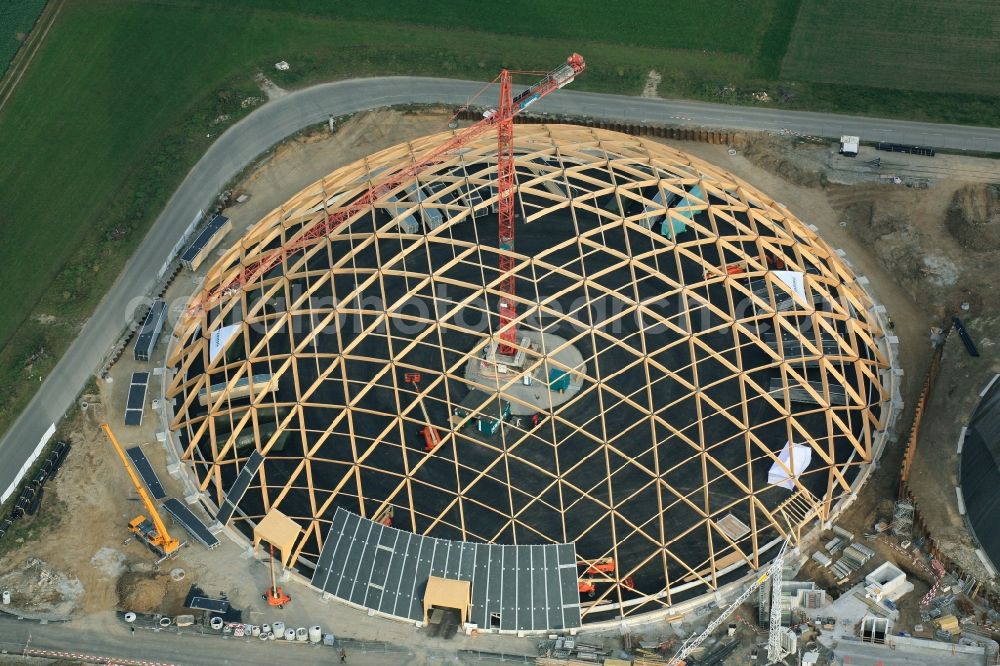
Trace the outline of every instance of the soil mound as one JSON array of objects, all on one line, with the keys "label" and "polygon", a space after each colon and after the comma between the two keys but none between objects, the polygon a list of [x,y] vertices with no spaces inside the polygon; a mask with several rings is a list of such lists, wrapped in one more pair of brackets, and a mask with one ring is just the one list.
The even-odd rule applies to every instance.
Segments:
[{"label": "soil mound", "polygon": [[125,574],[119,578],[117,589],[120,609],[143,613],[150,613],[159,609],[163,602],[166,593],[167,577],[160,575],[152,576],[145,574],[132,572]]},{"label": "soil mound", "polygon": [[766,135],[749,136],[743,148],[743,154],[750,162],[795,184],[810,187],[819,187],[826,184],[826,177],[824,173],[803,167],[793,159],[790,151],[794,151],[794,147],[788,148],[778,144]]},{"label": "soil mound", "polygon": [[956,191],[945,220],[946,229],[963,247],[978,251],[992,251],[1000,249],[1000,184],[974,184],[962,188]]}]

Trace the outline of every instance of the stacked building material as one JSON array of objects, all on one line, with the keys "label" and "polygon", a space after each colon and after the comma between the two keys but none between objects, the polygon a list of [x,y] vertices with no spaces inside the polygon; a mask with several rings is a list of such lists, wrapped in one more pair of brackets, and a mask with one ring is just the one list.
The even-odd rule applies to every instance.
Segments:
[{"label": "stacked building material", "polygon": [[574,658],[589,662],[598,662],[609,653],[602,646],[595,644],[591,644],[580,641],[572,637],[558,637],[552,650],[551,656],[559,658],[568,659]]},{"label": "stacked building material", "polygon": [[833,564],[832,570],[838,581],[838,582],[845,581],[873,557],[875,553],[868,547],[858,543],[854,543],[844,549],[842,556]]}]

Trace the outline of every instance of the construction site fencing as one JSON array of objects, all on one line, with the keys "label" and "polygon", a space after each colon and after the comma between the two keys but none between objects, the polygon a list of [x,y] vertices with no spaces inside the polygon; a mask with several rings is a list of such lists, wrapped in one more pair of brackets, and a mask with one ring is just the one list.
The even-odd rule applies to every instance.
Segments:
[{"label": "construction site fencing", "polygon": [[951,329],[949,329],[944,341],[935,348],[916,406],[915,411],[902,461],[900,478],[899,497],[903,498],[909,495],[907,487],[913,460],[917,449],[924,412],[932,390],[940,370],[944,347]]},{"label": "construction site fencing", "polygon": [[[921,549],[942,564],[946,571],[962,578],[971,576],[961,566],[941,550],[920,510],[920,506],[908,485],[911,467],[918,447],[922,422],[925,409],[940,371],[945,347],[953,328],[949,328],[945,333],[944,340],[936,347],[917,403],[902,462],[899,491],[899,498],[909,500],[913,507],[912,531],[915,541],[922,539]],[[1000,613],[1000,596],[979,588],[970,597]]]}]

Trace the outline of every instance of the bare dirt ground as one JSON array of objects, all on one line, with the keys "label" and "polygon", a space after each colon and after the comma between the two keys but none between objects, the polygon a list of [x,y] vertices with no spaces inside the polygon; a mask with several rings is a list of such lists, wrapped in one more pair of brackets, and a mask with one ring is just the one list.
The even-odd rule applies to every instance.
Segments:
[{"label": "bare dirt ground", "polygon": [[[852,185],[836,184],[831,148],[773,138],[758,138],[732,156],[724,146],[690,142],[668,142],[734,173],[780,202],[805,223],[815,225],[828,244],[842,249],[857,272],[869,278],[871,292],[888,310],[900,340],[900,362],[905,371],[900,443],[888,446],[879,469],[842,524],[860,534],[871,527],[881,498],[895,497],[903,441],[930,355],[928,329],[953,312],[961,312],[978,338],[1000,339],[1000,321],[996,317],[997,251],[975,241],[1000,224],[991,218],[993,190],[970,189],[962,178],[929,179],[927,188],[880,184],[871,180]],[[78,580],[83,590],[74,601],[77,618],[96,622],[114,608],[148,608],[176,614],[192,581],[208,591],[226,591],[235,606],[247,609],[249,621],[270,621],[271,616],[260,600],[267,569],[224,536],[221,548],[210,552],[195,544],[183,549],[179,559],[154,572],[151,555],[136,542],[126,543],[125,523],[142,510],[120,464],[97,426],[108,419],[124,445],[141,444],[169,494],[181,496],[181,485],[165,473],[165,452],[157,441],[158,419],[150,408],[141,428],[125,428],[121,421],[130,372],[152,366],[132,362],[127,352],[112,370],[113,383],[101,383],[98,395],[88,396],[88,407],[63,423],[63,432],[74,440],[74,448],[61,474],[47,491],[41,512],[31,519],[35,538],[4,546],[0,554],[0,577],[18,569],[32,556],[69,579]],[[280,145],[234,192],[250,198],[227,209],[235,229],[222,245],[231,245],[242,231],[299,190],[337,168],[380,149],[445,129],[449,116],[444,112],[405,112],[382,110],[359,115],[344,123],[333,136],[325,129],[305,134]],[[335,603],[324,604],[314,593],[294,585],[294,613],[347,627],[357,637],[415,641],[415,628],[376,619]],[[961,426],[954,407],[980,390],[978,381],[965,388],[956,376],[953,389],[938,392],[946,402],[932,405],[927,422]],[[168,300],[184,297],[197,286],[190,273],[182,273],[167,293]],[[480,636],[475,648],[503,647],[531,653],[531,641],[490,643],[495,637]],[[931,473],[927,487],[954,501],[954,488]],[[956,174],[988,167],[980,162],[962,163],[955,156],[949,163]],[[189,572],[184,582],[176,583],[163,574],[176,566]],[[159,394],[162,376],[152,375],[147,403]],[[890,549],[879,547],[880,553],[906,569],[908,565]],[[161,342],[151,365],[161,364],[166,345]],[[941,442],[953,447],[954,437],[942,435]],[[985,362],[968,372],[984,374]],[[927,588],[918,583],[913,600]]]}]

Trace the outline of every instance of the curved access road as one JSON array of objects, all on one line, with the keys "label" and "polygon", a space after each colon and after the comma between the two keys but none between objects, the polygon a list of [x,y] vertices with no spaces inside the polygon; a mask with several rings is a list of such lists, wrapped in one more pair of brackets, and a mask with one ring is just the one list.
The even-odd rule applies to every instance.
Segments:
[{"label": "curved access road", "polygon": [[[313,86],[268,102],[223,133],[184,179],[107,295],[18,420],[0,441],[0,495],[15,483],[23,462],[29,459],[47,430],[62,417],[128,323],[134,300],[154,291],[157,275],[199,210],[209,207],[225,184],[264,151],[296,131],[329,118],[385,106],[418,103],[462,104],[483,87],[480,82],[414,77],[385,77],[343,81]],[[866,140],[894,141],[950,149],[1000,153],[1000,129],[912,122],[775,109],[651,99],[563,90],[534,105],[531,111],[632,123],[649,123],[750,130],[784,131],[801,135],[835,137],[850,133]],[[496,92],[489,91],[481,100],[495,99]]]}]

